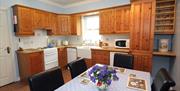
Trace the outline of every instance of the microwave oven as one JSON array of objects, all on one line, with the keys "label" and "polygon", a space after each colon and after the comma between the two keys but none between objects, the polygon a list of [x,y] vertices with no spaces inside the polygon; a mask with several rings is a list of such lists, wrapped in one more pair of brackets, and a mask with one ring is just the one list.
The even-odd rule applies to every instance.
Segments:
[{"label": "microwave oven", "polygon": [[115,39],[115,43],[113,44],[115,44],[115,48],[129,48],[129,39]]}]

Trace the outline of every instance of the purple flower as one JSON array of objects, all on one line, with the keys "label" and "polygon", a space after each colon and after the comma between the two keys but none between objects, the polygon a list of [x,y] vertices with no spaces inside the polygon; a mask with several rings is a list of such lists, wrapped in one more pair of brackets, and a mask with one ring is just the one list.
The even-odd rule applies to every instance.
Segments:
[{"label": "purple flower", "polygon": [[91,76],[91,78],[90,76],[91,81],[95,83],[96,82],[96,78]]},{"label": "purple flower", "polygon": [[116,76],[118,75],[113,75],[113,80],[115,81],[120,79]]},{"label": "purple flower", "polygon": [[112,80],[118,80],[119,79],[116,74],[117,73],[116,70],[111,67],[109,67],[106,65],[102,66],[96,65],[91,68],[91,69],[88,73],[89,76],[92,82],[96,83],[96,81],[109,85],[111,84]]},{"label": "purple flower", "polygon": [[107,80],[106,82],[109,86],[111,84],[112,80]]}]

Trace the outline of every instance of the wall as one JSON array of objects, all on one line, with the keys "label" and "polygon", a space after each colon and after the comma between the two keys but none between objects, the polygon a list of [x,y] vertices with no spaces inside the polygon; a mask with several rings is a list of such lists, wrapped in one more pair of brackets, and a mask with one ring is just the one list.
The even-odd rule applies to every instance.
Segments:
[{"label": "wall", "polygon": [[73,13],[82,12],[86,11],[99,9],[106,8],[110,7],[123,5],[128,4],[130,4],[130,0],[97,0],[97,2],[94,2],[81,5],[71,6],[73,7],[68,7],[65,9],[65,13]]},{"label": "wall", "polygon": [[[8,25],[9,31],[12,31],[10,35],[11,38],[10,38],[12,42],[11,43],[12,47],[12,51],[15,51],[12,53],[13,57],[14,71],[12,72],[16,72],[13,74],[15,75],[14,78],[15,81],[19,80],[19,73],[18,64],[16,56],[16,51],[19,47],[19,37],[16,37],[13,31],[12,13],[11,5],[12,6],[16,4],[18,4],[28,6],[35,8],[46,10],[51,12],[60,13],[61,13],[65,10],[62,8],[50,5],[40,2],[39,2],[35,0],[0,0],[0,8],[7,9],[8,15]],[[33,47],[38,47],[42,45],[34,46],[37,44],[39,40],[37,41],[33,39],[37,39],[38,36],[34,37],[29,37],[29,39],[21,37],[22,41],[25,45],[22,47],[26,48]],[[25,43],[31,44],[33,41],[33,44],[32,45],[28,45]]]},{"label": "wall", "polygon": [[180,0],[176,0],[177,2],[177,6],[176,21],[176,33],[175,46],[176,44],[175,48],[176,56],[177,54],[175,61],[172,61],[171,64],[171,68],[170,71],[171,69],[171,74],[174,79],[176,82],[176,90],[179,91],[180,91],[180,46],[179,48],[180,42],[179,43],[180,37],[180,9],[179,11],[180,7]]},{"label": "wall", "polygon": [[[12,5],[16,4],[20,4],[36,8],[46,10],[51,12],[60,13],[74,13],[97,9],[110,7],[115,6],[117,6],[130,3],[130,0],[99,0],[99,2],[86,4],[78,6],[68,7],[66,9],[54,6],[40,2],[36,0],[0,0],[0,8],[8,8],[9,16],[8,14],[9,20],[8,18],[10,31],[13,31],[12,18],[12,12],[10,8]],[[154,56],[153,59],[153,69],[152,76],[154,76],[158,70],[159,68],[164,67],[169,70],[172,71],[172,75],[175,80],[176,80],[177,84],[177,89],[180,89],[179,83],[180,81],[178,77],[180,77],[179,70],[178,70],[180,66],[180,57],[179,58],[180,52],[179,54],[180,50],[178,47],[176,50],[176,52],[177,56],[175,61],[169,58],[163,57]],[[11,48],[15,51],[17,50],[20,45],[24,47],[22,48],[29,48],[34,47],[32,48],[41,47],[45,45],[46,45],[44,38],[48,36],[41,36],[27,37],[29,38],[24,37],[20,37],[22,43],[19,44],[19,37],[15,37],[13,32],[10,33],[12,33],[11,36],[13,48]],[[70,44],[81,45],[82,43],[82,37],[80,36],[66,36],[68,37],[63,36],[61,37],[50,37],[50,39],[59,40],[69,40],[70,42]],[[129,36],[127,35],[103,35],[102,38],[102,40],[107,42],[111,45],[109,46],[113,46],[113,43],[114,39],[119,38],[129,38]],[[177,41],[179,39],[180,41],[180,31],[177,30],[180,29],[180,11],[177,11],[177,27],[176,31],[177,31],[176,45],[180,45]],[[17,61],[18,60],[13,60],[15,64],[16,72],[16,77],[15,79],[17,80],[19,76],[18,72],[18,68]],[[36,40],[39,38],[43,38],[43,44],[38,44],[40,40]],[[157,49],[158,45],[157,47],[158,42],[156,40],[155,43],[155,49]],[[180,1],[178,0],[178,9],[180,9]],[[14,51],[13,56],[14,54],[14,59],[16,58],[16,55]],[[169,38],[169,36],[165,36],[168,38]],[[154,38],[158,38],[160,37],[156,37]]]},{"label": "wall", "polygon": [[[110,47],[114,47],[114,40],[117,39],[129,39],[129,35],[121,35],[117,34],[115,35],[101,35],[101,41],[108,43]],[[68,36],[66,39],[68,40],[70,45],[83,45],[83,41],[82,36]],[[97,45],[99,44],[94,44]]]},{"label": "wall", "polygon": [[9,8],[14,5],[17,4],[27,6],[34,8],[45,10],[49,11],[50,12],[60,13],[64,13],[64,8],[59,7],[50,5],[45,3],[43,3],[37,0],[0,0],[0,9],[1,7],[4,8]]}]

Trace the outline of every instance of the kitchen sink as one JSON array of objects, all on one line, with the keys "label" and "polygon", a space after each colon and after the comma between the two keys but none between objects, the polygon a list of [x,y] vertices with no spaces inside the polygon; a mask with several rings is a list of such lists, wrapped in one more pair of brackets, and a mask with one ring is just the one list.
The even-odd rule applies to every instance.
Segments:
[{"label": "kitchen sink", "polygon": [[101,48],[97,46],[79,46],[75,48],[77,48],[77,53],[78,57],[86,58],[91,59],[91,48]]}]

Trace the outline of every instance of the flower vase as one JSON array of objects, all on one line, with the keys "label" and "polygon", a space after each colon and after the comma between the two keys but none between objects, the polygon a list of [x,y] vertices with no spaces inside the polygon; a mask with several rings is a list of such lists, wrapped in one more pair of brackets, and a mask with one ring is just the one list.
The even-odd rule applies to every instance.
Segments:
[{"label": "flower vase", "polygon": [[100,85],[102,86],[96,85],[99,91],[107,91],[108,86],[109,85],[105,84]]}]

